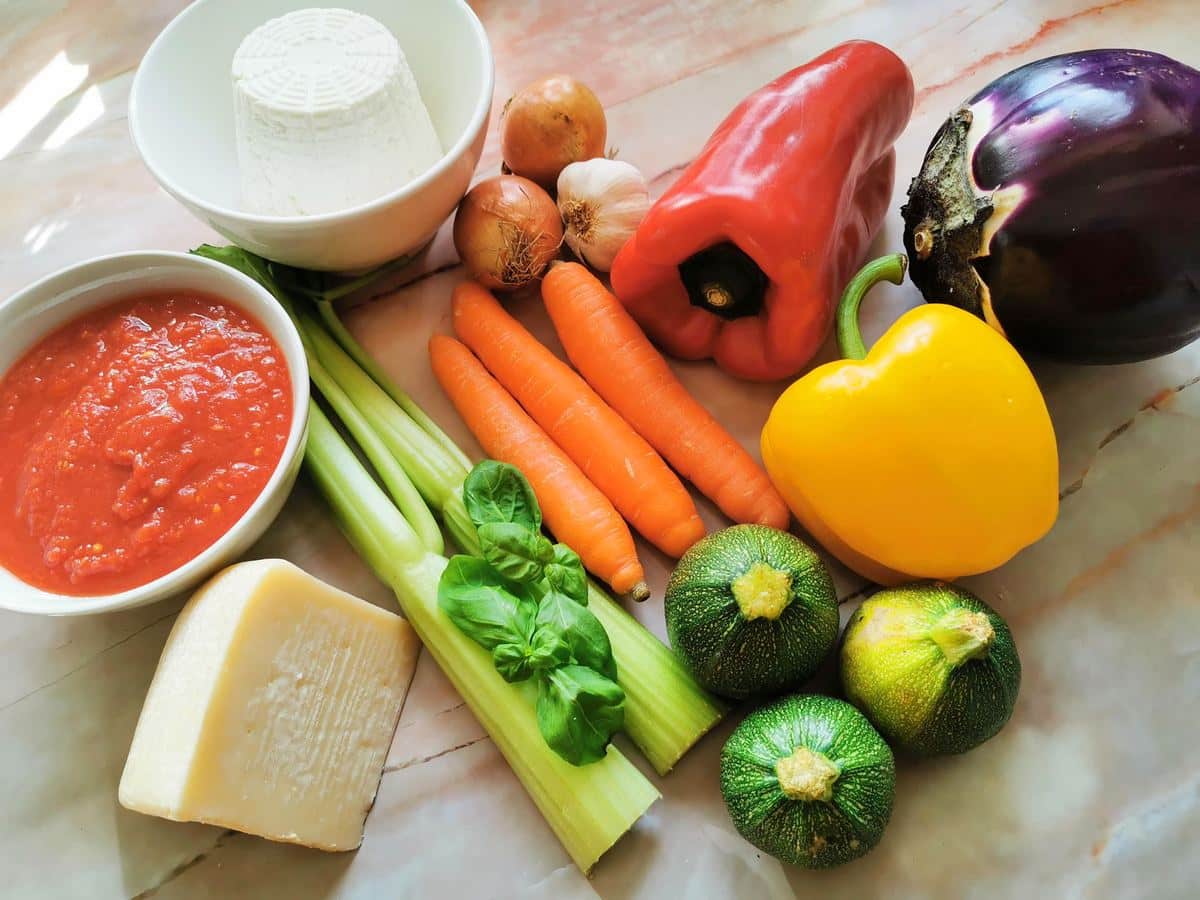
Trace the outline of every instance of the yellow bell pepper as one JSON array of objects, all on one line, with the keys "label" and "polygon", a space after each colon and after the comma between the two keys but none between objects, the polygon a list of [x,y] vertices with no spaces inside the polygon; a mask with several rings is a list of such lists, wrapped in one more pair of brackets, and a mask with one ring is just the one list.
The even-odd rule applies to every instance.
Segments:
[{"label": "yellow bell pepper", "polygon": [[838,342],[846,359],[821,366],[790,386],[775,404],[761,435],[762,456],[770,477],[801,523],[826,549],[854,571],[881,584],[894,585],[917,579],[949,580],[994,569],[1043,536],[1055,522],[1058,506],[1058,463],[1055,436],[1045,402],[1028,367],[1002,335],[972,315],[949,305],[927,304],[905,313],[867,353],[856,320],[864,292],[881,279],[901,283],[907,259],[898,253],[868,264],[848,285],[837,314]]}]

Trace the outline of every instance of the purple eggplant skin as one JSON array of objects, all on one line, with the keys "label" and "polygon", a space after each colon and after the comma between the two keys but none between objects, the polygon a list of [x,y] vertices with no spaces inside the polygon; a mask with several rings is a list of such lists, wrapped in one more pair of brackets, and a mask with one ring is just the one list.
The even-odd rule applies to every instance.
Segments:
[{"label": "purple eggplant skin", "polygon": [[1176,350],[1200,336],[1200,72],[1165,56],[1139,50],[1107,49],[1070,53],[1033,62],[999,77],[955,112],[934,137],[902,212],[912,279],[928,301],[950,303],[976,313],[1003,331],[1019,351],[1082,363],[1120,363],[1151,358]]}]

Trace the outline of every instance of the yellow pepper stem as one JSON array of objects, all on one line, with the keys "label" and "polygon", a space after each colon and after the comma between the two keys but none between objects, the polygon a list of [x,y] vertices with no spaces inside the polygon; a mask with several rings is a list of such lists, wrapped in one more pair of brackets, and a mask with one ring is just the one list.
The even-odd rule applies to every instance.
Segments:
[{"label": "yellow pepper stem", "polygon": [[843,357],[852,360],[866,359],[867,349],[863,341],[858,320],[858,314],[861,302],[866,293],[881,280],[886,280],[898,285],[902,283],[907,267],[907,258],[904,254],[896,253],[876,259],[863,266],[847,285],[839,303],[836,315],[836,329],[838,344]]}]

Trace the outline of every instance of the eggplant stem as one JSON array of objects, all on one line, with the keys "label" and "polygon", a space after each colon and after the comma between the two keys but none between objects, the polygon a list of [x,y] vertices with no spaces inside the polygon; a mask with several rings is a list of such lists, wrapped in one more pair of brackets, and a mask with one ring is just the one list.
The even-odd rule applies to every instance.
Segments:
[{"label": "eggplant stem", "polygon": [[836,329],[838,345],[843,357],[852,360],[866,359],[867,349],[863,341],[858,319],[859,308],[866,293],[882,279],[898,285],[903,282],[907,266],[907,257],[901,253],[895,253],[873,260],[862,267],[849,282],[838,305],[836,316]]},{"label": "eggplant stem", "polygon": [[921,223],[915,231],[913,237],[914,248],[917,258],[923,261],[929,258],[933,248],[934,240],[931,225],[927,220]]}]

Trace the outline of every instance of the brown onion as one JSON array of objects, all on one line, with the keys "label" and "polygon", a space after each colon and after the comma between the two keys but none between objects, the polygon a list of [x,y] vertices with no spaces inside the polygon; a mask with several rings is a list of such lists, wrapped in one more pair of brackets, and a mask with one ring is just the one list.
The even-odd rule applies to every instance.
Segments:
[{"label": "brown onion", "polygon": [[605,155],[606,121],[603,108],[594,93],[582,83],[567,75],[551,75],[527,86],[507,101],[501,116],[501,147],[504,163],[509,171],[532,180],[552,191],[561,170],[571,163]]},{"label": "brown onion", "polygon": [[501,175],[483,181],[474,186],[460,202],[453,227],[453,237],[456,250],[471,275],[487,288],[505,290],[518,288],[538,278],[557,255],[563,236],[561,217],[555,203],[543,189],[528,179],[513,175]]}]

